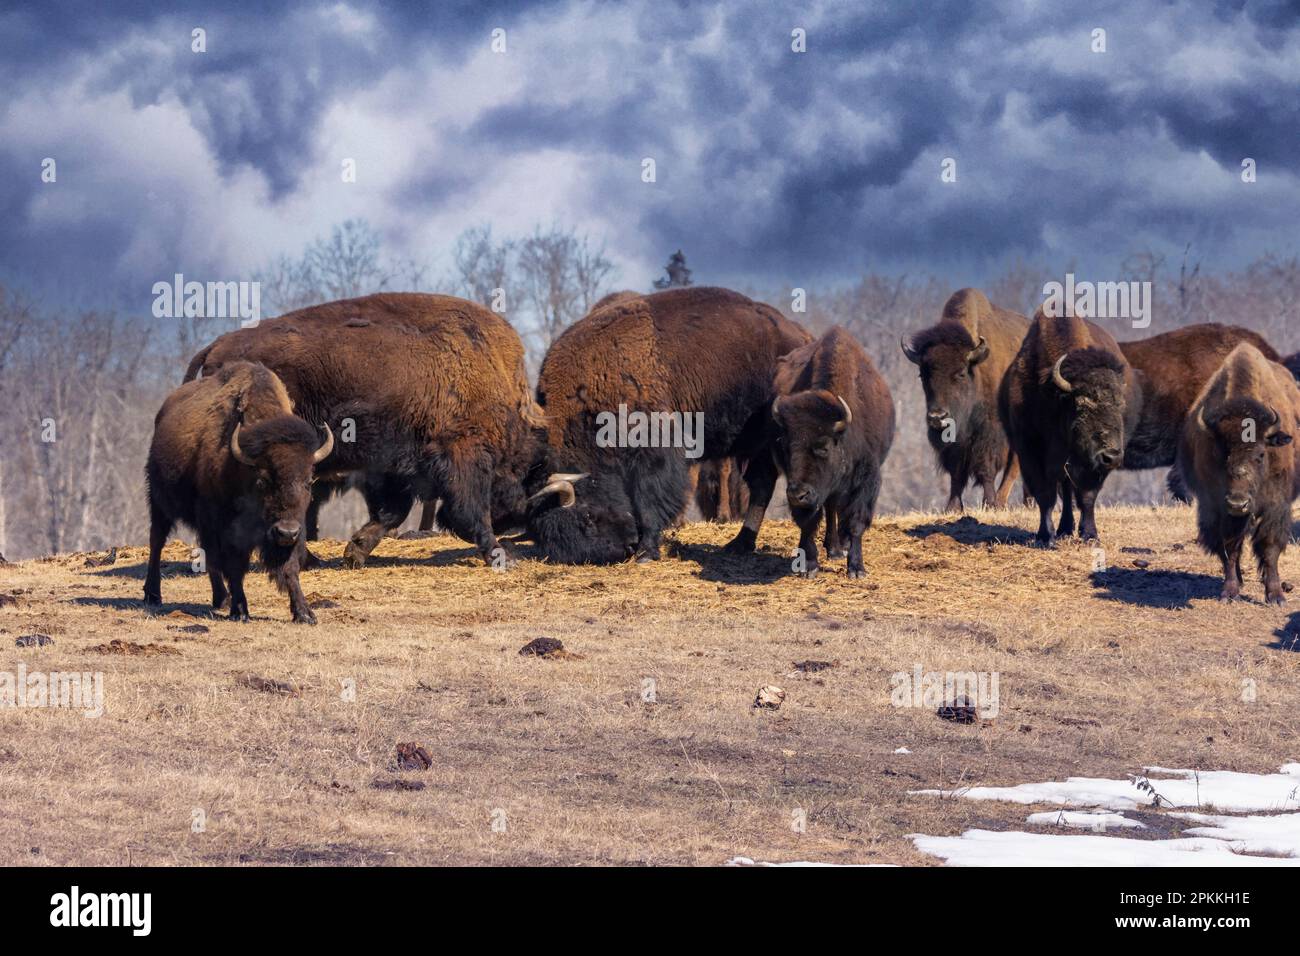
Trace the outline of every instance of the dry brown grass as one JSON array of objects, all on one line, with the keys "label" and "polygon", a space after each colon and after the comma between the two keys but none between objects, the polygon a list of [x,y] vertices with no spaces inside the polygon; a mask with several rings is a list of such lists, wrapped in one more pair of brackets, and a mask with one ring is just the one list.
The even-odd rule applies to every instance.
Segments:
[{"label": "dry brown grass", "polygon": [[[1119,776],[1145,765],[1266,771],[1300,757],[1294,704],[1300,697],[1300,655],[1289,649],[1288,612],[1261,605],[1258,583],[1239,604],[1218,603],[1218,566],[1194,547],[1190,509],[1114,509],[1098,515],[1112,570],[1093,576],[1091,549],[1074,543],[1049,553],[1024,546],[1034,519],[1029,510],[978,514],[978,522],[915,514],[881,521],[867,538],[868,579],[849,582],[839,561],[812,583],[786,573],[797,532],[786,522],[765,526],[759,555],[733,560],[718,551],[735,527],[685,526],[658,565],[568,569],[527,560],[508,573],[489,571],[455,538],[383,542],[364,571],[342,571],[338,542],[318,546],[331,565],[303,576],[305,590],[337,601],[313,628],[290,625],[286,602],[262,576],[249,577],[253,624],[208,618],[206,577],[189,574],[181,545],[170,546],[162,616],[139,606],[145,549],[123,549],[112,567],[87,567],[84,555],[0,567],[0,593],[17,593],[17,605],[0,607],[0,669],[103,670],[107,713],[97,720],[62,710],[0,709],[0,864],[471,863],[720,863],[737,854],[768,860],[925,863],[905,835],[1018,826],[1031,808],[906,795],[909,789],[1046,780],[1073,774]],[[890,704],[890,674],[923,669],[1000,673],[1000,712],[994,721],[964,726]],[[434,761],[428,772],[392,770],[395,746],[421,743]],[[574,658],[520,657],[518,648],[537,636],[560,637]],[[99,654],[91,649],[114,639],[174,648],[178,654]],[[789,695],[778,712],[751,708],[757,688],[778,683]],[[37,631],[53,636],[54,646],[16,650],[13,639]],[[793,661],[839,661],[820,673],[795,673]],[[421,790],[375,788],[395,778],[425,783]],[[656,681],[657,703],[641,701],[644,678]],[[1283,576],[1295,577],[1300,554],[1283,556]],[[789,825],[795,808],[809,815],[803,835]],[[1242,701],[1242,679],[1256,681],[1257,700]],[[506,832],[491,830],[493,809],[505,810]],[[195,807],[206,814],[205,832],[190,831]],[[356,701],[342,699],[343,681],[355,681]],[[201,622],[203,634],[172,629]]]}]

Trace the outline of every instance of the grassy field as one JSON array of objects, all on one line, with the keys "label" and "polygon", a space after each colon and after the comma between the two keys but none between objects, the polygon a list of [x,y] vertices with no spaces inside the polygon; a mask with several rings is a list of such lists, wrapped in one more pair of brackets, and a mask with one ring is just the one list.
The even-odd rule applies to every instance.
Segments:
[{"label": "grassy field", "polygon": [[[732,559],[719,551],[736,527],[690,524],[673,533],[661,563],[600,568],[553,567],[531,560],[495,573],[453,537],[382,541],[365,570],[344,571],[337,541],[315,546],[328,565],[303,576],[321,624],[291,626],[286,602],[261,575],[249,577],[250,625],[209,616],[207,576],[191,574],[183,544],[169,545],[162,614],[148,614],[140,602],[146,549],[120,548],[114,560],[82,554],[0,567],[0,671],[102,671],[105,714],[94,720],[64,709],[0,708],[0,864],[719,864],[739,854],[761,860],[933,864],[905,836],[1021,827],[1030,807],[907,795],[909,790],[1127,774],[1148,766],[1269,772],[1299,756],[1300,612],[1266,606],[1253,577],[1241,602],[1220,604],[1218,563],[1195,548],[1190,508],[1101,509],[1104,556],[1077,542],[1047,552],[1027,546],[1036,515],[1024,509],[955,518],[916,514],[882,520],[866,539],[867,579],[848,581],[840,559],[811,582],[788,573],[797,532],[788,522],[765,526],[756,556]],[[890,675],[920,670],[997,673],[997,715],[965,724],[939,718],[933,706],[895,707]],[[569,656],[520,656],[520,648],[538,636],[561,639]],[[399,770],[394,753],[402,742],[423,746],[431,767]],[[780,709],[754,708],[755,693],[767,684],[786,691]],[[1283,579],[1296,578],[1300,553],[1294,547],[1282,559]],[[47,634],[53,645],[17,648],[18,637]]]}]

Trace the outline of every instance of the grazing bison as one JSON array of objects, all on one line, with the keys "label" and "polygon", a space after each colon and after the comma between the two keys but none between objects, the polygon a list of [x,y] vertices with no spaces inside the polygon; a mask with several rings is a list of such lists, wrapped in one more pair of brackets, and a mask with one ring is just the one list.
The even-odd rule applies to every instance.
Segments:
[{"label": "grazing bison", "polygon": [[469,301],[449,296],[405,293],[375,295],[306,308],[218,338],[192,359],[185,379],[206,375],[234,360],[260,361],[281,377],[300,414],[311,420],[329,422],[339,435],[339,448],[320,477],[333,482],[356,472],[369,508],[369,522],[355,533],[344,554],[347,565],[360,567],[383,535],[406,519],[415,497],[430,501],[441,498],[438,523],[475,545],[486,560],[510,563],[493,532],[493,520],[524,514],[524,478],[534,458],[540,414],[527,383],[520,339],[505,319]]},{"label": "grazing bison", "polygon": [[[1189,326],[1143,339],[1118,343],[1127,360],[1138,373],[1143,395],[1141,415],[1125,446],[1122,468],[1128,470],[1168,467],[1174,464],[1183,426],[1194,401],[1205,384],[1239,343],[1249,342],[1271,361],[1279,361],[1279,356],[1262,336],[1248,329],[1214,323]],[[1171,493],[1180,500],[1188,500],[1176,469],[1169,473],[1168,483]]]},{"label": "grazing bison", "polygon": [[[999,409],[1013,450],[1019,458],[1023,481],[1040,508],[1039,543],[1051,546],[1057,537],[1075,533],[1072,497],[1078,498],[1081,515],[1079,534],[1085,539],[1097,538],[1094,510],[1096,497],[1107,475],[1122,463],[1126,439],[1133,431],[1141,411],[1142,391],[1136,375],[1111,335],[1096,324],[1079,317],[1048,317],[1040,306],[999,390]],[[1059,489],[1062,505],[1060,524],[1054,533],[1050,521]]]},{"label": "grazing bison", "polygon": [[1203,548],[1221,559],[1224,574],[1223,599],[1234,599],[1240,594],[1242,579],[1240,560],[1245,537],[1249,534],[1269,603],[1284,603],[1277,562],[1290,537],[1291,502],[1300,494],[1300,469],[1294,437],[1300,426],[1300,391],[1292,374],[1248,342],[1235,347],[1200,393],[1182,432],[1179,453],[1180,469],[1197,502],[1198,539]]},{"label": "grazing bison", "polygon": [[[945,305],[938,323],[901,342],[903,352],[918,368],[926,400],[928,436],[941,468],[951,479],[946,512],[963,511],[962,494],[971,479],[982,487],[984,507],[1005,507],[1018,473],[1018,462],[1010,448],[998,409],[998,388],[1025,336],[1029,321],[1017,313],[993,306],[981,291],[968,288],[954,293]],[[993,485],[1000,471],[1003,477],[995,493]]]},{"label": "grazing bison", "polygon": [[824,513],[826,521],[825,545],[830,555],[840,554],[842,541],[848,541],[847,575],[851,578],[863,578],[862,537],[871,524],[881,484],[881,470],[893,440],[895,416],[889,388],[860,344],[843,328],[836,325],[815,341],[800,347],[781,360],[775,381],[777,396],[772,403],[773,455],[787,482],[787,496],[794,521],[798,524],[806,577],[815,577],[820,566],[815,536]]},{"label": "grazing bison", "polygon": [[214,609],[223,606],[229,595],[231,619],[247,621],[249,614],[243,583],[252,550],[258,549],[271,581],[288,594],[294,622],[316,623],[299,585],[299,561],[313,469],[334,449],[334,437],[326,424],[323,441],[312,426],[293,414],[293,406],[282,382],[263,365],[232,361],[213,376],[184,384],[169,395],[158,413],[146,468],[150,521],[150,555],[143,597],[148,605],[161,605],[161,550],[177,520],[195,528],[208,565]]},{"label": "grazing bison", "polygon": [[[546,415],[545,464],[529,517],[529,532],[547,559],[564,563],[612,563],[636,554],[639,560],[658,559],[660,536],[686,505],[690,465],[730,457],[743,460],[751,503],[742,529],[727,548],[734,553],[751,552],[775,482],[775,468],[767,447],[769,407],[774,396],[773,381],[779,357],[810,340],[807,332],[771,307],[722,288],[688,287],[617,299],[571,326],[551,346],[541,368],[537,395]],[[700,443],[686,455],[688,440]]]}]

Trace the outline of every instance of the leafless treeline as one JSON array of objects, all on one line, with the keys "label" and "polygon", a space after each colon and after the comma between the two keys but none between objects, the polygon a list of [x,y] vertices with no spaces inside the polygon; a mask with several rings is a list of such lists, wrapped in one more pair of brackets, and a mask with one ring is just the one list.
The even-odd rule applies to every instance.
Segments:
[{"label": "leafless treeline", "polygon": [[[147,524],[144,506],[143,466],[154,415],[165,393],[178,383],[188,358],[204,343],[233,326],[233,319],[157,319],[92,312],[62,316],[35,307],[14,290],[0,287],[0,533],[0,552],[10,560],[55,552],[82,551],[144,541]],[[418,263],[395,263],[384,258],[377,238],[364,223],[345,223],[297,259],[283,258],[261,273],[263,314],[272,315],[311,303],[386,289],[444,291],[503,306],[525,340],[533,372],[553,337],[586,312],[602,294],[623,287],[650,290],[650,277],[616,277],[600,246],[557,226],[519,239],[497,239],[486,226],[463,234],[452,249],[452,274],[432,279]],[[806,312],[794,312],[794,289],[746,289],[817,331],[838,322],[858,336],[886,376],[899,408],[899,432],[887,465],[880,509],[885,512],[937,507],[944,497],[924,434],[924,403],[915,368],[900,354],[899,336],[934,322],[952,287],[935,276],[869,274],[853,285],[827,290],[805,289]],[[1264,257],[1240,272],[1209,273],[1191,260],[1172,264],[1145,253],[1125,262],[1125,275],[1103,277],[1152,281],[1154,288],[1153,324],[1147,330],[1116,327],[1117,339],[1134,338],[1197,322],[1220,321],[1256,328],[1284,353],[1300,347],[1300,259]],[[1042,297],[1043,285],[1064,275],[1021,263],[984,288],[994,302],[1030,314]],[[1164,499],[1162,473],[1113,475],[1102,495],[1105,501],[1152,502]],[[326,508],[321,533],[339,537],[359,525],[363,507],[355,493]]]}]

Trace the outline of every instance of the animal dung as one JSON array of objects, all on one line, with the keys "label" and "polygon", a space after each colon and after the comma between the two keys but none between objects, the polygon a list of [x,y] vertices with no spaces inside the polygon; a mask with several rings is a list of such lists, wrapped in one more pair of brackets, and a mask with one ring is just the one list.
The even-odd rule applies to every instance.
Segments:
[{"label": "animal dung", "polygon": [[259,691],[293,697],[300,697],[302,693],[301,685],[258,676],[247,674],[239,677],[236,682],[242,686]]},{"label": "animal dung", "polygon": [[139,656],[172,655],[180,654],[179,650],[169,646],[153,643],[143,644],[117,639],[113,639],[107,643],[94,646],[90,649],[96,653],[108,655]]},{"label": "animal dung", "polygon": [[937,715],[942,719],[958,723],[967,724],[975,723],[976,717],[976,707],[964,694],[951,703],[946,703],[937,709]]},{"label": "animal dung", "polygon": [[531,641],[519,650],[519,656],[535,656],[550,659],[570,659],[579,660],[584,659],[585,655],[575,653],[567,651],[559,639],[547,637],[539,637]]},{"label": "animal dung", "polygon": [[397,743],[395,763],[398,770],[428,770],[432,765],[432,759],[427,749],[414,742]]},{"label": "animal dung", "polygon": [[30,634],[18,637],[15,642],[15,646],[19,648],[40,647],[54,644],[54,640],[50,636],[43,634]]},{"label": "animal dung", "polygon": [[807,660],[800,662],[792,662],[792,666],[798,671],[806,673],[814,673],[840,666],[838,659],[833,661]]},{"label": "animal dung", "polygon": [[779,709],[786,696],[786,692],[781,688],[774,685],[767,685],[759,689],[753,704],[754,708],[770,709],[774,710]]}]

